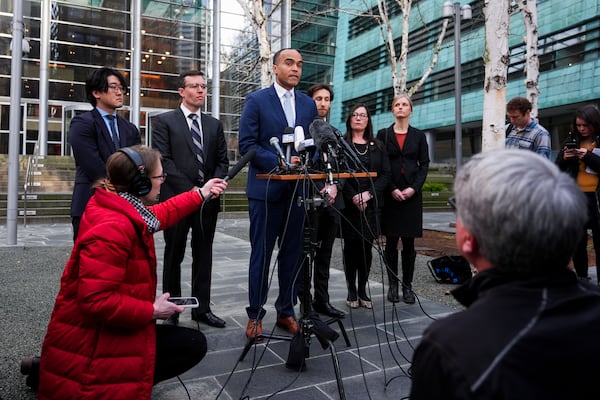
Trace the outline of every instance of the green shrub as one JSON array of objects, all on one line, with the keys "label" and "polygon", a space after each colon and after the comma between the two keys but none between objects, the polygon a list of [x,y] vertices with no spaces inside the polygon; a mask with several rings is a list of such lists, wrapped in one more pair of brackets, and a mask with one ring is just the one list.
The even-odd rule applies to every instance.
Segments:
[{"label": "green shrub", "polygon": [[435,182],[427,182],[423,185],[422,190],[424,192],[439,192],[446,191],[448,187],[444,184]]}]

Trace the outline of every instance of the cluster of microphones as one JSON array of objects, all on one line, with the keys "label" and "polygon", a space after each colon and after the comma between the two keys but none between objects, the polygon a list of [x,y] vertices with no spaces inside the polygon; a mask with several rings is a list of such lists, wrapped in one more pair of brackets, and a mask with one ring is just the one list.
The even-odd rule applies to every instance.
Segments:
[{"label": "cluster of microphones", "polygon": [[[275,149],[279,157],[286,166],[286,170],[292,167],[291,160],[292,147],[301,156],[303,166],[312,167],[315,155],[323,161],[328,183],[333,184],[333,172],[352,172],[360,170],[366,171],[351,147],[343,137],[341,132],[325,121],[320,119],[315,119],[309,127],[310,138],[306,138],[303,127],[299,126],[294,128],[288,127],[284,130],[282,137],[284,148],[282,148],[279,139],[275,137],[270,137],[270,143]],[[246,164],[256,156],[256,150],[250,150],[230,169],[224,180],[226,182],[234,178]],[[210,194],[208,200],[213,197]]]},{"label": "cluster of microphones", "polygon": [[281,143],[277,137],[270,137],[270,143],[276,151],[283,165],[285,165],[287,170],[292,167],[291,158],[292,148],[300,155],[302,162],[302,166],[313,167],[315,153],[323,162],[328,173],[331,173],[334,165],[336,172],[363,170],[360,161],[351,147],[343,137],[341,132],[325,121],[321,119],[315,119],[309,127],[309,131],[310,137],[306,139],[303,127],[299,126],[294,128],[288,127],[283,132]]}]

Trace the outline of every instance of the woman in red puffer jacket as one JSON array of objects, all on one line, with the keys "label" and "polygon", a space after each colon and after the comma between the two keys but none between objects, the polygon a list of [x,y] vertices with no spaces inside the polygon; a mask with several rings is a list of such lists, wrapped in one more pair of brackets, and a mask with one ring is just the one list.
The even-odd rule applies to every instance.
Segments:
[{"label": "woman in red puffer jacket", "polygon": [[44,341],[39,366],[39,399],[150,399],[153,384],[180,374],[197,364],[206,354],[206,339],[202,333],[188,328],[157,324],[156,320],[165,319],[176,312],[182,312],[183,308],[168,301],[169,293],[156,297],[157,283],[154,232],[167,228],[197,209],[209,193],[216,198],[228,185],[220,179],[209,180],[204,187],[187,192],[156,205],[145,207],[157,200],[161,185],[165,178],[158,151],[144,146],[136,146],[119,150],[107,160],[108,178],[97,188],[82,217],[78,237],[62,277],[60,289]]}]

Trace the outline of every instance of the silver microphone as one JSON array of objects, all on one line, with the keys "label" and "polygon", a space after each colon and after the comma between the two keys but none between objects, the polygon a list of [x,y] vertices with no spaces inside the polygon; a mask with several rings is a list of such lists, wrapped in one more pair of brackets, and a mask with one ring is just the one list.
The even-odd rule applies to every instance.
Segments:
[{"label": "silver microphone", "polygon": [[269,141],[269,142],[275,149],[277,153],[280,158],[285,164],[286,165],[288,165],[287,161],[286,163],[285,155],[282,149],[278,138],[276,137],[271,137]]}]

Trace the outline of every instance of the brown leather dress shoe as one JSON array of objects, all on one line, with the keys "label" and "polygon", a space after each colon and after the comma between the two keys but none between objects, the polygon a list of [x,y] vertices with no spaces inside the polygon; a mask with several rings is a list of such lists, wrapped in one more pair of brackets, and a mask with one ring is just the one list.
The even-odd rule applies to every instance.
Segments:
[{"label": "brown leather dress shoe", "polygon": [[278,327],[285,330],[291,334],[294,335],[297,333],[298,329],[298,325],[296,319],[292,316],[288,316],[290,317],[281,317],[277,318],[276,325]]},{"label": "brown leather dress shoe", "polygon": [[[246,330],[246,338],[251,339],[263,333],[262,328],[262,320],[253,319],[249,319]],[[256,342],[258,342],[262,341],[262,338],[258,338],[257,337]]]}]

